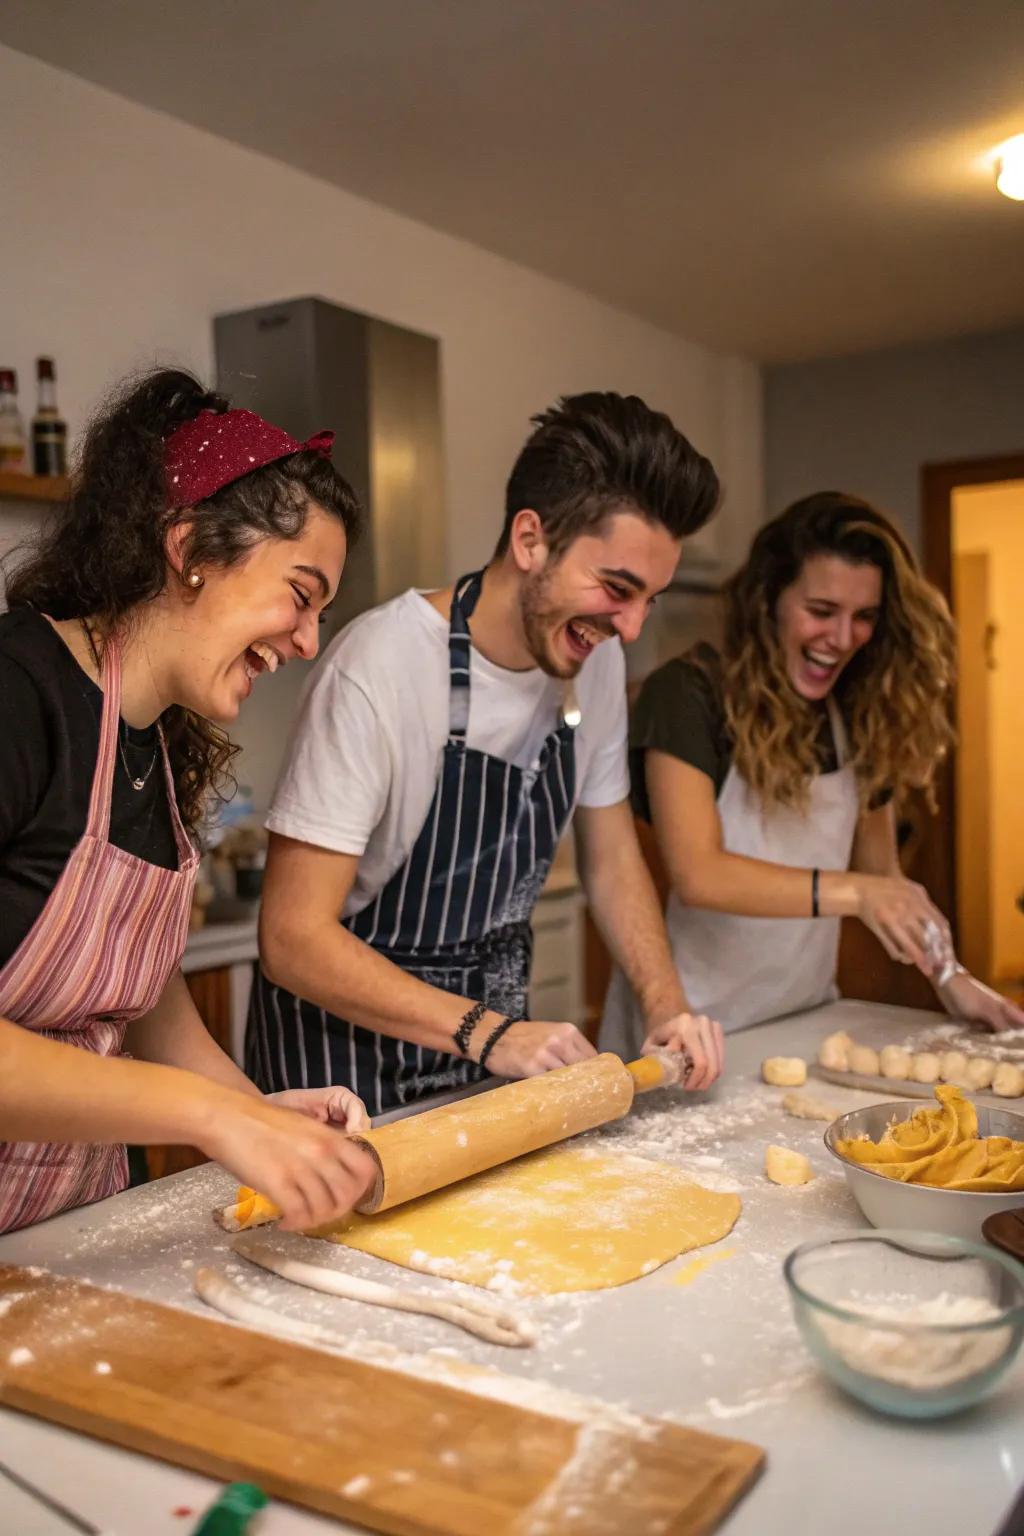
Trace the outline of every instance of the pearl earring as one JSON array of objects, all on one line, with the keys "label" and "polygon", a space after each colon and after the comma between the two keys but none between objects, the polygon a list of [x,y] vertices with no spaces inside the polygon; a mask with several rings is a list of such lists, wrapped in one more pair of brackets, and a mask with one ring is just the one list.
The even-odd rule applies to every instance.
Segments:
[{"label": "pearl earring", "polygon": [[187,585],[194,590],[197,590],[204,585],[204,578],[198,571],[192,571],[187,578]]}]

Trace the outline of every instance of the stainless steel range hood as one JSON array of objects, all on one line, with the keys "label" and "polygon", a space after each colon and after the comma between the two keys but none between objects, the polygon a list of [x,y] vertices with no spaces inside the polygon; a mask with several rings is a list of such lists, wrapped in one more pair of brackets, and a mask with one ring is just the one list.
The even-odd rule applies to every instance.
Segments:
[{"label": "stainless steel range hood", "polygon": [[[216,317],[214,324],[218,386],[235,404],[253,409],[302,440],[325,427],[336,431],[333,461],[358,494],[365,513],[364,534],[349,558],[322,644],[352,617],[412,586],[437,587],[447,580],[438,340],[315,298],[303,298]],[[251,788],[255,806],[266,807],[289,737],[309,665],[294,661],[272,676],[262,676],[229,734],[244,748],[237,765],[239,783]]]},{"label": "stainless steel range hood", "polygon": [[218,386],[236,404],[252,408],[301,439],[325,427],[336,431],[333,461],[354,487],[366,512],[365,534],[351,556],[334,610],[332,627],[412,586],[442,585],[446,571],[438,340],[315,298],[304,298],[220,316],[214,322]]}]

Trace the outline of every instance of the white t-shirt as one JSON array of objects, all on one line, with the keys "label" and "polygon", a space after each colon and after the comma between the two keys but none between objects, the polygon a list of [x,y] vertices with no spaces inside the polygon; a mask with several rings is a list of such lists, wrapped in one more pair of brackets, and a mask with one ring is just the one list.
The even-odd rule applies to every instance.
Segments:
[{"label": "white t-shirt", "polygon": [[[350,917],[371,901],[408,857],[429,810],[449,729],[449,623],[417,591],[411,590],[354,620],[333,640],[303,693],[295,734],[275,792],[267,824],[271,832],[360,858],[357,876],[344,911]],[[556,727],[566,686],[537,668],[517,672],[497,667],[472,647],[468,746],[525,768],[536,762],[545,739]],[[582,720],[575,732],[576,803],[594,808],[618,803],[629,794],[625,665],[620,641],[610,638],[594,649],[574,682]]]}]

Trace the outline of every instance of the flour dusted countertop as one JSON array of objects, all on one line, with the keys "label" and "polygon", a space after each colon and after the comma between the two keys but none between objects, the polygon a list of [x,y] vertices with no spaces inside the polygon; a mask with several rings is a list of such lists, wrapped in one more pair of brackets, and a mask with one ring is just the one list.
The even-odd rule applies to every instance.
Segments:
[{"label": "flour dusted countertop", "polygon": [[[769,1451],[766,1472],[722,1528],[730,1536],[884,1536],[895,1529],[928,1529],[931,1536],[991,1536],[1024,1478],[1024,1364],[1019,1362],[990,1401],[967,1414],[922,1426],[876,1416],[834,1390],[815,1369],[795,1330],[781,1273],[782,1258],[797,1243],[864,1226],[841,1172],[822,1146],[823,1125],[783,1114],[785,1090],[760,1083],[760,1061],[771,1054],[812,1057],[827,1032],[891,1021],[894,1040],[937,1019],[905,1010],[847,1002],[728,1036],[726,1080],[708,1095],[684,1096],[663,1091],[638,1099],[630,1117],[584,1138],[593,1145],[672,1162],[708,1188],[740,1193],[744,1210],[732,1235],[620,1289],[515,1302],[538,1325],[538,1347],[515,1352],[475,1341],[440,1322],[379,1310],[302,1291],[233,1257],[209,1213],[233,1195],[234,1180],[208,1165],[0,1240],[0,1262],[35,1264],[166,1303],[206,1311],[190,1290],[195,1267],[212,1262],[225,1268],[261,1302],[338,1330],[364,1358],[399,1360],[414,1354],[434,1376],[450,1375],[468,1361],[502,1371],[512,1382],[490,1386],[541,1409],[575,1393],[754,1441]],[[44,1487],[75,1489],[74,1507],[119,1536],[163,1536],[189,1528],[171,1512],[178,1506],[204,1507],[215,1487],[207,1479],[0,1411],[5,1460]],[[762,1169],[768,1142],[805,1152],[815,1169],[813,1183],[789,1189],[768,1184]],[[265,1536],[345,1530],[345,1526],[275,1504],[260,1526]],[[353,1252],[345,1257],[351,1272],[417,1290],[438,1290],[438,1282]],[[812,1080],[807,1088],[840,1111],[878,1101],[880,1096]],[[35,1513],[7,1529],[47,1536],[64,1528]]]}]

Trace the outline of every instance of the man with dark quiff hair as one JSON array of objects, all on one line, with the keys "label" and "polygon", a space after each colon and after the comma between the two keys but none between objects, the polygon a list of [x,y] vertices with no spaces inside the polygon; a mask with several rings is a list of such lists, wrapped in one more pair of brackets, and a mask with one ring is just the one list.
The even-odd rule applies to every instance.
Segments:
[{"label": "man with dark quiff hair", "polygon": [[572,1020],[527,1020],[532,913],[561,836],[572,818],[580,877],[595,921],[640,1001],[646,1023],[645,1047],[686,1051],[692,1062],[686,1086],[706,1088],[722,1069],[722,1030],[707,1017],[692,1017],[670,954],[660,906],[638,845],[628,801],[624,643],[636,639],[657,594],[673,580],[684,536],[704,525],[719,497],[715,471],[666,417],[635,397],[595,392],[565,398],[539,415],[507,483],[505,526],[489,566],[438,592],[410,591],[355,620],[332,644],[310,689],[268,822],[272,834],[261,922],[261,968],[250,1012],[247,1060],[260,1083],[279,1087],[329,1078],[361,1093],[374,1114],[484,1077],[525,1077],[585,1059],[594,1049]]}]

